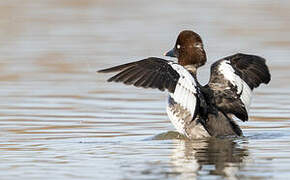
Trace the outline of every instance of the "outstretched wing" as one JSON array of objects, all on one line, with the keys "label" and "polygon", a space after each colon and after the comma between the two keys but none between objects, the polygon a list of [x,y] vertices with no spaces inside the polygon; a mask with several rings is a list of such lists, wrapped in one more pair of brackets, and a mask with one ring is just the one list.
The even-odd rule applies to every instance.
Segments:
[{"label": "outstretched wing", "polygon": [[205,86],[209,87],[213,94],[212,98],[212,103],[216,105],[219,109],[226,113],[233,114],[237,117],[243,121],[248,121],[248,113],[253,89],[257,87],[262,83],[268,84],[271,78],[268,67],[265,63],[265,59],[258,56],[243,54],[239,53],[231,56],[226,57],[214,63],[211,67],[211,74],[209,83]]},{"label": "outstretched wing", "polygon": [[172,67],[172,62],[163,59],[152,57],[146,59],[117,66],[110,68],[97,71],[104,73],[116,72],[120,72],[106,81],[111,82],[122,82],[128,85],[133,85],[137,87],[150,88],[157,88],[163,92],[166,88],[169,92],[173,93],[175,89],[177,83],[181,75]]},{"label": "outstretched wing", "polygon": [[[109,73],[110,72],[117,72],[119,73],[112,77],[107,81],[122,82],[129,85],[133,85],[138,87],[151,88],[157,88],[162,91],[166,89],[170,92],[169,93],[168,114],[173,123],[178,130],[184,126],[185,121],[182,121],[186,117],[189,123],[196,114],[197,98],[197,89],[196,82],[194,78],[189,71],[182,66],[176,63],[162,59],[153,57],[151,57],[146,59],[121,65],[114,67],[98,71],[99,72]],[[181,122],[177,122],[180,120]]]}]

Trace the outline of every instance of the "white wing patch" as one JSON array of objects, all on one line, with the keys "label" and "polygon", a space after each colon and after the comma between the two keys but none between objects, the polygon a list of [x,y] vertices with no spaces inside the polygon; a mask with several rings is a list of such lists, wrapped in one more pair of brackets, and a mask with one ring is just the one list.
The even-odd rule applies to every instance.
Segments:
[{"label": "white wing patch", "polygon": [[196,90],[196,83],[192,75],[182,66],[174,63],[170,63],[174,70],[176,70],[180,77],[177,83],[174,93],[170,93],[170,96],[178,103],[183,107],[189,111],[190,111],[192,115],[193,115],[195,111],[196,101],[196,97],[195,95],[197,91]]},{"label": "white wing patch", "polygon": [[244,105],[248,113],[251,102],[252,96],[252,91],[245,81],[241,79],[241,77],[234,73],[236,72],[230,64],[230,61],[227,60],[223,60],[223,62],[222,60],[218,69],[225,79],[229,80],[232,85],[236,87],[237,87],[237,93],[242,95],[240,97],[240,98]]},{"label": "white wing patch", "polygon": [[174,93],[170,93],[169,95],[177,104],[181,106],[181,108],[176,109],[172,109],[169,104],[167,107],[167,113],[171,121],[177,130],[179,132],[186,135],[185,129],[186,121],[191,121],[195,113],[196,103],[196,84],[195,80],[189,71],[188,71],[182,66],[178,64],[170,62],[171,63],[169,63],[172,67],[180,76],[180,77],[176,85]]}]

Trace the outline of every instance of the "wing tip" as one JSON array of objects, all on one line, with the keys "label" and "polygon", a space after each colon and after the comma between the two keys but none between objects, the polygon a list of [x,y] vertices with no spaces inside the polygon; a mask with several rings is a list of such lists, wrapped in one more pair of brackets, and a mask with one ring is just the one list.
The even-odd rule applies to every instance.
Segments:
[{"label": "wing tip", "polygon": [[271,80],[271,75],[268,68],[267,69],[266,76],[264,81],[263,82],[264,84],[268,84]]},{"label": "wing tip", "polygon": [[237,62],[238,60],[242,58],[243,59],[250,62],[253,66],[253,68],[255,68],[259,69],[259,70],[255,72],[257,72],[259,71],[258,76],[259,74],[259,82],[255,82],[255,85],[253,85],[253,88],[259,87],[258,86],[263,83],[266,84],[268,84],[271,80],[271,75],[269,69],[269,68],[266,63],[266,59],[260,56],[251,54],[239,53],[237,53],[231,56],[229,56],[225,59],[230,59]]},{"label": "wing tip", "polygon": [[96,73],[107,73],[108,71],[108,69],[100,69],[102,70],[97,70]]},{"label": "wing tip", "polygon": [[130,62],[132,63],[128,63],[112,67],[104,69],[101,69],[95,72],[99,73],[109,73],[114,72],[121,71],[128,68],[133,66],[136,65],[136,62]]}]

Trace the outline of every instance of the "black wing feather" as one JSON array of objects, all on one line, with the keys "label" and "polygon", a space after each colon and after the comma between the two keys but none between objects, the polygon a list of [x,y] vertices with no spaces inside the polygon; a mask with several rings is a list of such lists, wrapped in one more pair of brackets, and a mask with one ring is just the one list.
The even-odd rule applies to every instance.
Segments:
[{"label": "black wing feather", "polygon": [[236,72],[249,86],[252,89],[257,87],[262,83],[268,84],[271,79],[271,76],[268,68],[266,64],[265,63],[265,59],[261,57],[253,55],[239,53],[225,58],[224,59],[230,60],[232,66],[235,70]]},{"label": "black wing feather", "polygon": [[112,81],[117,82],[122,82],[128,85],[133,85],[137,87],[152,88],[157,88],[163,91],[166,89],[170,92],[174,92],[177,83],[180,76],[172,67],[167,60],[162,59],[154,57],[151,57],[146,59],[117,66],[97,71],[103,73],[120,72],[107,80],[110,82]]}]

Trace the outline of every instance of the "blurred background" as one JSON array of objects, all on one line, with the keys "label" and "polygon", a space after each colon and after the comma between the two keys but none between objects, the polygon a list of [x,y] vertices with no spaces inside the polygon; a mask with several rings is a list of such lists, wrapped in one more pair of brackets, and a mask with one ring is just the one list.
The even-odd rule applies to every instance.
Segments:
[{"label": "blurred background", "polygon": [[[289,82],[290,74],[290,2],[281,0],[246,1],[183,0],[179,1],[111,0],[49,0],[45,1],[27,0],[0,1],[0,176],[4,179],[101,179],[110,177],[110,179],[228,179],[281,179],[289,176],[290,158],[289,146],[290,86]],[[163,57],[163,53],[173,47],[178,33],[185,29],[190,29],[200,34],[203,39],[208,60],[207,66],[201,67],[198,76],[203,85],[208,81],[210,64],[221,58],[238,52],[255,54],[266,58],[272,74],[272,80],[268,86],[263,85],[255,91],[249,122],[240,123],[245,133],[245,138],[230,140],[206,140],[191,142],[167,136],[169,130],[174,130],[165,113],[165,103],[166,95],[155,90],[146,90],[104,82],[110,76],[106,74],[96,74],[96,70],[152,56]],[[157,140],[152,139],[162,133],[167,135]]]}]

